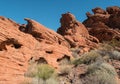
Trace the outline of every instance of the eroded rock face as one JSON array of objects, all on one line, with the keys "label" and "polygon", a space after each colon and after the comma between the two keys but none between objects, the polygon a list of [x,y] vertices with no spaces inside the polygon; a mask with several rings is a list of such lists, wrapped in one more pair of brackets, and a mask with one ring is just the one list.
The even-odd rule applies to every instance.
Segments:
[{"label": "eroded rock face", "polygon": [[88,18],[82,23],[89,29],[90,36],[91,35],[97,37],[101,42],[104,41],[109,41],[115,38],[115,39],[119,40],[117,39],[120,39],[120,30],[119,32],[120,26],[120,7],[114,6],[110,7],[107,7],[106,10],[100,9],[102,8],[98,8],[92,9],[92,10],[94,14],[93,15],[88,12],[86,14]]},{"label": "eroded rock face", "polygon": [[99,41],[94,37],[90,36],[87,29],[86,29],[84,25],[76,20],[75,16],[70,13],[64,13],[66,14],[62,14],[62,16],[60,20],[61,26],[57,31],[59,34],[63,35],[65,39],[69,42],[72,48],[79,47],[85,47],[83,48],[87,47],[92,48],[94,47],[95,48],[97,44],[95,44]]},{"label": "eroded rock face", "polygon": [[26,26],[26,32],[30,34],[34,37],[40,42],[44,42],[48,44],[58,43],[59,44],[64,46],[69,47],[69,43],[60,35],[53,31],[44,27],[44,26],[33,20],[31,20],[27,18],[25,19],[28,23]]},{"label": "eroded rock face", "polygon": [[96,9],[92,9],[93,13],[96,14],[107,14],[107,12],[102,9],[98,7],[94,8]]},{"label": "eroded rock face", "polygon": [[32,59],[36,60],[39,63],[41,63],[40,58],[44,59],[48,64],[56,68],[58,68],[59,64],[60,63],[56,61],[59,59],[65,58],[63,57],[66,56],[70,58],[72,58],[71,53],[69,50],[69,45],[67,41],[60,35],[48,29],[37,22],[33,20],[27,19],[26,19],[28,22],[27,26],[25,25],[22,26],[24,30],[20,31],[21,25],[18,24],[9,19],[4,17],[0,17],[0,84],[19,84],[24,78],[24,74],[27,70],[29,61]]},{"label": "eroded rock face", "polygon": [[106,10],[109,14],[116,14],[120,11],[120,7],[116,6],[111,6],[113,7],[107,7]]}]

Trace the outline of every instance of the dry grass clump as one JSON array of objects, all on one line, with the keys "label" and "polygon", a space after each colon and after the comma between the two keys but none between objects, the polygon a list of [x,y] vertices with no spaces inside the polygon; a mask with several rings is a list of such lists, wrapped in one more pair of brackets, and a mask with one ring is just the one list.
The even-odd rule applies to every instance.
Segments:
[{"label": "dry grass clump", "polygon": [[35,76],[44,80],[46,80],[51,77],[54,72],[54,69],[48,65],[46,64],[41,64],[43,65],[38,65],[37,68],[37,72],[35,72]]},{"label": "dry grass clump", "polygon": [[114,68],[114,67],[107,63],[100,63],[96,62],[98,63],[94,63],[90,65],[89,65],[86,75],[83,79],[82,82],[84,84],[117,84],[116,80],[117,74]]},{"label": "dry grass clump", "polygon": [[24,75],[27,77],[32,77],[30,78],[35,77],[35,74],[37,71],[36,67],[37,69],[37,63],[34,63],[29,66],[27,71]]},{"label": "dry grass clump", "polygon": [[23,81],[19,84],[32,84],[32,82],[29,78],[25,78],[24,81]]},{"label": "dry grass clump", "polygon": [[[48,79],[53,77],[55,71],[52,67],[47,64],[42,64],[36,65],[38,64],[34,64],[31,66],[30,67],[26,73],[25,76],[30,77],[34,78],[33,79],[33,80],[32,84],[47,84],[46,82]],[[43,82],[44,83],[42,83],[42,82]]]},{"label": "dry grass clump", "polygon": [[109,43],[111,46],[115,47],[117,47],[115,46],[120,47],[120,39],[112,39]]},{"label": "dry grass clump", "polygon": [[78,49],[74,48],[71,48],[72,55],[74,58],[78,58],[79,56],[79,55],[81,48],[76,48]]},{"label": "dry grass clump", "polygon": [[120,60],[120,52],[119,52],[115,50],[113,51],[111,51],[111,53],[109,55],[111,59]]},{"label": "dry grass clump", "polygon": [[[114,47],[106,43],[107,44],[103,43],[99,49],[97,49],[97,51],[102,57],[107,56],[110,58],[108,59],[120,60],[120,52],[116,50],[115,49]],[[120,43],[120,42],[119,41],[119,43]]]},{"label": "dry grass clump", "polygon": [[60,66],[60,71],[59,75],[63,76],[66,75],[67,75],[71,72],[72,66],[68,65],[64,65]]},{"label": "dry grass clump", "polygon": [[50,79],[46,80],[46,84],[59,84],[57,80],[53,78],[48,78]]},{"label": "dry grass clump", "polygon": [[93,51],[86,53],[80,56],[82,57],[79,58],[74,60],[73,63],[73,64],[77,65],[82,64],[90,64],[94,62],[99,58],[102,56],[98,53],[99,52]]}]

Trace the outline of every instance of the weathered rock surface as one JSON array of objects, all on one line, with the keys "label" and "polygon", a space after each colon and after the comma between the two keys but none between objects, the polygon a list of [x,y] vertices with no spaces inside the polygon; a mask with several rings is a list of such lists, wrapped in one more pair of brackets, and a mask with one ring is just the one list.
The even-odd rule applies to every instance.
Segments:
[{"label": "weathered rock surface", "polygon": [[[94,14],[93,15],[88,12],[87,15],[88,19],[83,22],[83,24],[77,21],[75,17],[75,16],[70,13],[68,13],[62,14],[62,16],[60,20],[61,26],[57,31],[57,33],[47,28],[35,21],[27,18],[25,20],[29,23],[21,25],[20,25],[9,19],[1,16],[0,19],[0,84],[18,84],[24,80],[24,75],[28,68],[29,63],[33,61],[37,62],[38,64],[41,63],[46,63],[58,69],[60,64],[61,66],[63,60],[67,58],[69,61],[72,57],[72,54],[70,50],[70,48],[80,49],[79,50],[77,54],[87,52],[91,49],[93,49],[97,47],[99,42],[112,40],[114,38],[118,40],[120,40],[120,8],[115,6],[116,7],[109,7],[105,10],[102,9],[98,7],[92,10]],[[119,68],[118,66],[115,67]]]},{"label": "weathered rock surface", "polygon": [[119,40],[120,38],[120,32],[117,31],[119,30],[112,29],[110,28],[106,25],[104,23],[98,22],[99,23],[94,23],[94,25],[92,27],[88,29],[90,34],[90,35],[94,36],[99,39],[100,42],[105,41],[109,41],[113,39],[115,39]]},{"label": "weathered rock surface", "polygon": [[93,37],[90,35],[89,35],[88,31],[83,24],[77,21],[75,17],[75,16],[70,13],[64,13],[66,14],[62,14],[62,16],[60,20],[61,26],[57,31],[57,32],[63,36],[64,36],[64,37],[70,44],[72,49],[73,48],[77,47],[81,47],[88,48],[86,47],[90,48],[88,50],[91,48],[95,48],[97,45],[98,40],[94,37]]},{"label": "weathered rock surface", "polygon": [[120,24],[119,26],[120,22],[120,7],[114,6],[112,7],[107,7],[106,10],[104,10],[98,7],[94,9],[92,9],[93,13],[94,13],[93,15],[88,12],[86,14],[88,18],[87,18],[83,23],[89,30],[90,35],[97,37],[100,41],[109,41],[115,38],[115,39],[119,40],[117,39],[120,39],[120,33],[119,28],[120,30]]},{"label": "weathered rock surface", "polygon": [[44,27],[44,26],[33,20],[27,19],[28,18],[24,19],[29,23],[26,25],[26,32],[30,34],[34,37],[40,42],[43,42],[48,44],[59,43],[57,44],[62,45],[68,47],[69,47],[69,43],[60,35],[53,31]]},{"label": "weathered rock surface", "polygon": [[69,59],[72,57],[70,52],[69,51],[69,45],[67,41],[60,35],[46,28],[40,24],[35,21],[28,19],[26,19],[28,22],[27,26],[24,25],[25,30],[27,30],[26,33],[19,30],[21,26],[11,20],[4,17],[0,17],[0,84],[19,84],[24,78],[24,74],[26,71],[27,70],[29,61],[33,59],[39,63],[41,63],[41,61],[47,61],[45,62],[57,68],[59,64],[58,60],[64,58],[64,57],[68,57]]}]

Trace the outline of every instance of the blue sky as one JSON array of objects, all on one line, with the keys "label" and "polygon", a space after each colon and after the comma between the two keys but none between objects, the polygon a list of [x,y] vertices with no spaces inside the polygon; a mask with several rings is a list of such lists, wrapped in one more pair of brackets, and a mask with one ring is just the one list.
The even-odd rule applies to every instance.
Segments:
[{"label": "blue sky", "polygon": [[58,27],[60,27],[59,19],[60,19],[62,13],[65,13],[69,11],[69,12],[73,13],[80,22],[84,21],[86,18],[86,17],[85,13],[89,11],[91,12],[91,9],[96,7],[100,7],[104,9],[109,6],[120,6],[120,0],[0,0],[0,16],[4,16],[10,18],[18,23],[24,24],[25,23],[24,18],[30,18],[35,20],[49,28],[53,30],[57,30]]}]

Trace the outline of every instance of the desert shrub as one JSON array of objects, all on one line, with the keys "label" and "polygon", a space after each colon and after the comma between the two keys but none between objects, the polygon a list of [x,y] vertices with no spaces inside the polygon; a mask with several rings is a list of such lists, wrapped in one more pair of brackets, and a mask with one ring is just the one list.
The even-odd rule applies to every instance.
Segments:
[{"label": "desert shrub", "polygon": [[88,70],[86,74],[86,75],[82,81],[83,84],[117,84],[116,78],[117,74],[114,68],[114,66],[113,68],[110,64],[106,63],[94,63],[90,65],[89,64]]},{"label": "desert shrub", "polygon": [[120,52],[115,50],[109,51],[105,50],[107,51],[103,50],[97,50],[98,53],[101,54],[102,57],[106,56],[110,58],[111,59],[120,60]]},{"label": "desert shrub", "polygon": [[37,68],[37,72],[35,72],[35,76],[44,80],[46,80],[50,78],[54,72],[54,69],[48,65],[46,64],[41,64],[43,65],[38,65]]},{"label": "desert shrub", "polygon": [[57,79],[53,77],[50,78],[45,81],[42,79],[37,80],[39,79],[37,78],[33,78],[32,83],[30,84],[59,84]]},{"label": "desert shrub", "polygon": [[112,46],[115,47],[116,46],[120,46],[120,40],[114,39],[113,39],[108,43]]},{"label": "desert shrub", "polygon": [[114,50],[114,48],[106,42],[105,42],[101,44],[100,45],[99,47],[96,51],[103,56],[107,55],[108,54],[112,51]]},{"label": "desert shrub", "polygon": [[19,84],[32,84],[32,82],[30,80],[26,79]]},{"label": "desert shrub", "polygon": [[[29,70],[26,75],[26,76],[30,77],[37,78],[38,84],[40,84],[40,81],[42,78],[43,82],[46,82],[46,80],[50,78],[50,76],[51,78],[54,73],[54,69],[50,66],[46,64],[42,64],[40,65],[35,65],[30,67],[33,67],[29,69]],[[45,84],[47,83],[43,83]],[[34,67],[34,70],[33,68]],[[31,70],[30,71],[30,69],[31,69]],[[33,70],[32,71],[32,69],[33,69]],[[42,84],[42,83],[41,82],[41,84]]]},{"label": "desert shrub", "polygon": [[106,73],[99,72],[94,75],[92,75],[86,76],[84,80],[82,80],[82,84],[117,84],[117,81],[114,79],[116,78],[110,77],[110,75]]},{"label": "desert shrub", "polygon": [[40,78],[39,81],[37,77],[34,77],[32,80],[32,84],[46,84],[44,80]]},{"label": "desert shrub", "polygon": [[110,54],[111,51],[105,50],[98,50],[100,49],[96,50],[99,54],[103,57]]},{"label": "desert shrub", "polygon": [[78,58],[79,56],[79,55],[81,48],[76,48],[78,49],[74,48],[71,48],[72,55],[74,58]]},{"label": "desert shrub", "polygon": [[59,84],[57,80],[58,79],[52,78],[50,78],[46,80],[46,84]]},{"label": "desert shrub", "polygon": [[[114,47],[109,44],[111,43],[105,43],[107,44],[103,43],[99,48],[99,49],[96,50],[102,57],[107,56],[109,56],[110,59],[120,60],[120,52],[116,50],[115,49]],[[113,44],[115,44],[114,42]],[[120,42],[119,41],[119,43],[120,43]]]},{"label": "desert shrub", "polygon": [[115,50],[113,51],[111,51],[111,53],[109,55],[111,59],[120,60],[120,52],[119,52]]},{"label": "desert shrub", "polygon": [[64,65],[60,66],[60,74],[58,75],[68,75],[70,72],[72,68],[70,65]]},{"label": "desert shrub", "polygon": [[20,84],[32,84],[32,83],[28,81],[25,81]]},{"label": "desert shrub", "polygon": [[90,65],[89,65],[88,69],[88,73],[93,73],[97,71],[102,71],[108,73],[112,76],[116,76],[117,74],[114,68],[114,67],[107,63],[101,63],[97,62],[95,63],[94,63]]},{"label": "desert shrub", "polygon": [[113,46],[112,46],[107,42],[103,42],[99,47],[100,50],[110,51],[114,49]]},{"label": "desert shrub", "polygon": [[37,69],[37,63],[31,63],[33,64],[29,65],[27,72],[24,74],[26,78],[27,77],[35,77],[36,74],[35,74],[37,71],[36,67]]},{"label": "desert shrub", "polygon": [[71,63],[71,60],[69,56],[65,55],[63,55],[65,56],[59,59],[57,59],[57,61],[59,64],[60,65],[67,65]]},{"label": "desert shrub", "polygon": [[80,58],[73,60],[73,62],[72,63],[76,65],[81,64],[89,64],[96,61],[97,59],[101,57],[101,55],[95,51],[91,51],[82,55],[81,56]]}]

